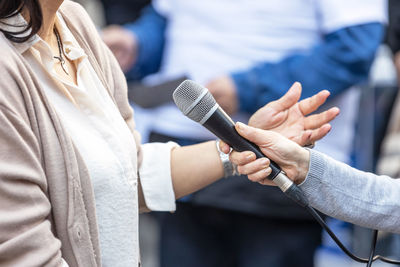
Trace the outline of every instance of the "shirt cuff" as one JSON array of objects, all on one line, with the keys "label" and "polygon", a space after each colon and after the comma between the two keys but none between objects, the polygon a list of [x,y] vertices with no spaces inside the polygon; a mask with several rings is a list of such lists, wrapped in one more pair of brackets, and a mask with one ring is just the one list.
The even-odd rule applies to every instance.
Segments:
[{"label": "shirt cuff", "polygon": [[175,200],[175,196],[172,183],[171,170],[171,150],[179,146],[175,143],[170,142],[166,143],[151,143],[143,145],[142,146],[143,161],[139,170],[140,181],[146,205],[151,211],[175,211],[176,207]]}]

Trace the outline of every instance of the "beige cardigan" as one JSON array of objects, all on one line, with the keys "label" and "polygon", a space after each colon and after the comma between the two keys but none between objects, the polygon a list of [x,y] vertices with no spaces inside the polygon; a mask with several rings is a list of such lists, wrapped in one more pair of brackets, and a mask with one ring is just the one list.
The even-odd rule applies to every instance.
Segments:
[{"label": "beige cardigan", "polygon": [[[98,228],[96,220],[94,194],[89,175],[84,163],[62,126],[32,70],[10,41],[0,34],[0,138],[0,266],[59,266],[63,257],[70,266],[100,266],[100,256],[98,236]],[[103,43],[89,17],[82,7],[70,1],[65,1],[60,8],[60,12],[72,33],[88,56],[92,65],[118,107],[121,114],[130,128],[135,134],[136,144],[139,149],[139,135],[134,131],[133,112],[128,102],[126,82],[118,64],[108,49]],[[138,148],[138,167],[141,158]],[[144,202],[141,195],[141,208]]]}]

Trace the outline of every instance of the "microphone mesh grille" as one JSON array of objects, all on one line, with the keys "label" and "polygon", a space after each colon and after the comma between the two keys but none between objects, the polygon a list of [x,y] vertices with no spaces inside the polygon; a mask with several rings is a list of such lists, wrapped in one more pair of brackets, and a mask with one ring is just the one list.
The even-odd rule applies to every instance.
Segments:
[{"label": "microphone mesh grille", "polygon": [[216,102],[212,95],[208,92],[207,93],[195,106],[187,115],[189,118],[197,122],[201,122],[203,119],[208,113],[216,104]]},{"label": "microphone mesh grille", "polygon": [[[196,122],[200,122],[209,111],[217,104],[213,96],[209,93],[207,89],[196,83],[190,80],[186,80],[180,85],[176,89],[173,94],[173,98],[175,103],[180,110],[188,117]],[[204,95],[204,91],[208,92]]]}]

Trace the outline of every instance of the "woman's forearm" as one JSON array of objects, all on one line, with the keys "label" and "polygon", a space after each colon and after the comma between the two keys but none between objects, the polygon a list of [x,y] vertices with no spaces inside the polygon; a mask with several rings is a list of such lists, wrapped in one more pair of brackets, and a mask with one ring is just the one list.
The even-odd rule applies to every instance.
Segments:
[{"label": "woman's forearm", "polygon": [[223,168],[216,146],[215,141],[211,141],[203,143],[189,146],[179,147],[171,151],[171,170],[173,186],[176,198],[179,198],[195,191],[199,190],[223,177],[224,173]]},{"label": "woman's forearm", "polygon": [[320,211],[330,216],[363,226],[376,229],[400,233],[400,180],[391,178],[387,176],[380,176],[370,173],[359,171],[347,165],[315,151],[311,151],[310,169],[306,179],[300,186],[306,194],[311,204]]}]

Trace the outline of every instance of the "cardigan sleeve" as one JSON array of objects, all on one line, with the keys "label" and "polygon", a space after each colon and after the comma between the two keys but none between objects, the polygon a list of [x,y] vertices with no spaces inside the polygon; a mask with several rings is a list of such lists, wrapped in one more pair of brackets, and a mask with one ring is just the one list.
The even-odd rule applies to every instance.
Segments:
[{"label": "cardigan sleeve", "polygon": [[61,242],[52,234],[51,224],[49,220],[51,207],[47,194],[47,183],[44,171],[41,164],[40,146],[28,123],[2,103],[0,103],[0,133],[1,139],[0,148],[0,262],[6,266],[62,266],[61,251]]}]

